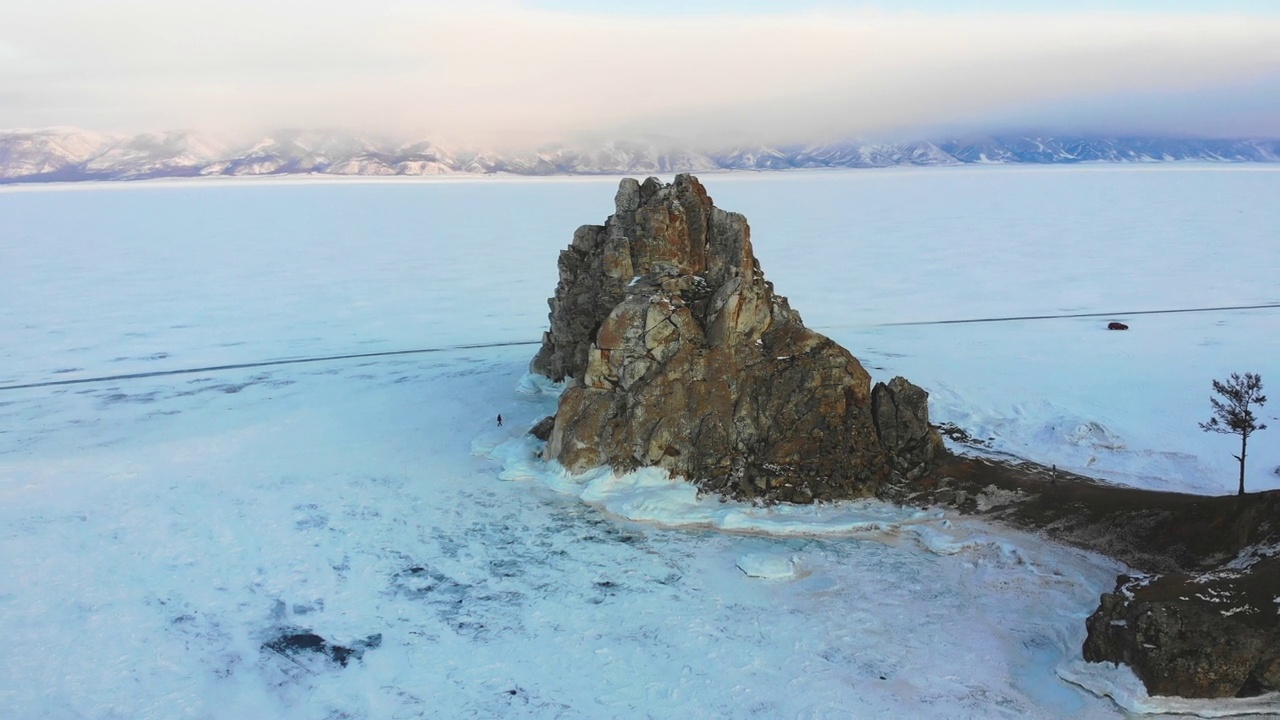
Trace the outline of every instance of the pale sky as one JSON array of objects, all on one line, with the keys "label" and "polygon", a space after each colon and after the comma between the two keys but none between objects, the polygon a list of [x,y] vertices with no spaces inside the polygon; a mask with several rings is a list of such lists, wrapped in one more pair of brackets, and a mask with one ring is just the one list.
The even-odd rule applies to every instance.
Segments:
[{"label": "pale sky", "polygon": [[910,137],[1020,130],[1072,133],[1151,133],[1221,136],[1280,136],[1280,0],[1073,2],[1042,0],[843,2],[686,1],[478,0],[473,2],[382,0],[0,0],[0,128],[70,126],[113,132],[185,129],[250,134],[282,127],[346,129],[457,142],[512,146],[561,141],[665,137],[710,142],[800,142],[855,137]]}]

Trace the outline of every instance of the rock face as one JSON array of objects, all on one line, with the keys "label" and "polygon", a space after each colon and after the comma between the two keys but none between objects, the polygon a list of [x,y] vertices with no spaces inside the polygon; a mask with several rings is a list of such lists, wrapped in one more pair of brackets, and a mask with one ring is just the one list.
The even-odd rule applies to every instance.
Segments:
[{"label": "rock face", "polygon": [[1266,562],[1271,567],[1241,571],[1222,570],[1205,573],[1178,573],[1137,579],[1121,575],[1114,593],[1103,594],[1098,610],[1086,621],[1088,636],[1082,650],[1085,660],[1121,662],[1130,666],[1152,694],[1207,698],[1255,695],[1280,690],[1280,630],[1277,626],[1274,573],[1280,568],[1280,563]]},{"label": "rock face", "polygon": [[622,181],[615,200],[616,211],[603,226],[583,225],[559,259],[560,280],[551,304],[550,327],[530,368],[555,380],[573,378],[561,399],[545,454],[575,472],[606,464],[622,470],[655,465],[698,483],[702,488],[734,496],[800,502],[871,495],[890,481],[917,477],[925,472],[942,446],[938,435],[928,424],[926,392],[900,378],[872,388],[869,375],[847,350],[803,325],[800,317],[765,279],[753,254],[745,217],[716,208],[699,181],[681,174],[668,186],[655,179]]}]

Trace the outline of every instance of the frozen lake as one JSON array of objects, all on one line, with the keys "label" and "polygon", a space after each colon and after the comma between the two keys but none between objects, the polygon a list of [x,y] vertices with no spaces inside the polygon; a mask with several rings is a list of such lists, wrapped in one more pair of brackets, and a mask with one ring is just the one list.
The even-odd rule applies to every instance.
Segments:
[{"label": "frozen lake", "polygon": [[[1115,691],[1130,708],[1151,707],[1124,672],[1090,674],[1078,661],[1084,619],[1114,579],[1113,563],[977,524],[874,505],[814,509],[796,519],[702,501],[669,516],[670,503],[634,503],[654,479],[572,488],[523,461],[519,430],[554,407],[554,398],[516,393],[532,344],[0,390],[0,546],[11,570],[0,584],[0,715],[17,718],[794,716],[1099,717],[1120,709],[1061,677]],[[747,215],[763,270],[808,322],[852,349],[878,380],[901,374],[931,391],[934,419],[954,421],[1003,450],[1134,485],[1215,493],[1235,489],[1234,439],[1200,433],[1211,379],[1246,370],[1280,383],[1280,309],[1142,315],[1130,312],[1280,303],[1280,172],[1261,167],[980,168],[703,176],[718,206]],[[0,196],[0,387],[313,357],[537,341],[556,279],[555,258],[579,224],[602,222],[611,209],[616,178],[410,182],[188,182],[6,189]],[[348,665],[294,662],[262,647],[290,627],[348,643],[380,633],[382,644]],[[1249,488],[1280,487],[1280,423],[1251,442]],[[1091,313],[1102,317],[939,325],[898,323]],[[707,516],[747,516],[750,533],[710,530]],[[1112,318],[1132,325],[1125,334],[1103,330]]]}]

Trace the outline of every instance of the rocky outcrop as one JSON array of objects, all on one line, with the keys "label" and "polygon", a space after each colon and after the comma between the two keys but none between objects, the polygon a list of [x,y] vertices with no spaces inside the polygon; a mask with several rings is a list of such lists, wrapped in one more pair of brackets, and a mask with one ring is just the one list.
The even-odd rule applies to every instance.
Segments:
[{"label": "rocky outcrop", "polygon": [[[1082,654],[1087,661],[1120,663],[1131,667],[1150,694],[1205,698],[1244,696],[1280,691],[1280,491],[1213,497],[1154,491],[1108,484],[1026,461],[946,455],[932,474],[903,488],[900,499],[919,506],[943,505],[1036,532],[1062,542],[1111,556],[1133,569],[1118,578],[1115,591],[1102,594],[1098,608],[1088,620]],[[973,442],[954,428],[948,433],[959,442]]]},{"label": "rocky outcrop", "polygon": [[1087,621],[1088,636],[1082,650],[1086,661],[1108,661],[1127,664],[1144,683],[1150,694],[1205,698],[1249,696],[1280,690],[1280,629],[1276,574],[1280,566],[1273,558],[1260,568],[1229,568],[1200,573],[1177,573],[1136,578],[1120,575],[1115,592],[1102,595],[1099,608]]},{"label": "rocky outcrop", "polygon": [[546,416],[531,427],[528,433],[537,439],[545,442],[549,440],[554,426],[554,416]]},{"label": "rocky outcrop", "polygon": [[733,496],[799,502],[871,495],[891,481],[915,478],[925,473],[942,446],[938,435],[928,424],[927,393],[899,377],[872,390],[869,374],[846,349],[806,327],[784,297],[775,294],[753,254],[746,218],[715,207],[702,185],[691,175],[678,175],[673,182],[622,180],[615,201],[615,213],[601,226],[582,226],[559,259],[560,280],[551,304],[550,327],[530,368],[555,380],[573,379],[561,397],[545,455],[575,472],[606,464],[622,470],[654,465],[697,482],[704,489]]},{"label": "rocky outcrop", "polygon": [[1086,661],[1122,663],[1132,668],[1151,694],[1201,698],[1240,697],[1280,691],[1280,494],[1272,492],[1240,497],[1201,498],[1171,511],[1162,506],[1160,494],[1148,492],[1144,520],[1135,517],[1134,528],[1167,526],[1164,531],[1137,538],[1138,542],[1163,543],[1168,547],[1159,568],[1148,562],[1138,567],[1154,574],[1136,577],[1120,575],[1114,592],[1103,594],[1098,608],[1086,623],[1088,634],[1082,649]]}]

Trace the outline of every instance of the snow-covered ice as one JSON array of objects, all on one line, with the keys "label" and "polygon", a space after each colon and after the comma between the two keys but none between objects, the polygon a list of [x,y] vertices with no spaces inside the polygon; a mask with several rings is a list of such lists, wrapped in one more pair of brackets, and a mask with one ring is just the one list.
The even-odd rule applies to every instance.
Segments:
[{"label": "snow-covered ice", "polygon": [[789,556],[773,554],[747,553],[738,558],[735,564],[743,573],[750,577],[773,580],[789,580],[796,577],[797,571],[795,560]]},{"label": "snow-covered ice", "polygon": [[[0,716],[11,718],[477,717],[728,716],[1102,717],[1133,711],[1249,712],[1260,708],[1229,701],[1191,706],[1145,696],[1129,671],[1079,661],[1084,619],[1120,569],[1110,561],[970,520],[870,503],[771,509],[696,497],[691,486],[652,471],[572,477],[533,458],[538,445],[521,432],[554,406],[557,388],[523,373],[534,346],[473,346],[538,340],[555,276],[555,257],[579,223],[600,221],[612,205],[613,179],[412,183],[171,183],[0,191],[0,386],[140,374],[104,382],[0,390],[0,548],[8,570],[0,584]],[[1231,439],[1200,433],[1211,378],[1246,369],[1277,379],[1277,310],[891,327],[882,323],[1273,303],[1279,266],[1277,172],[1235,168],[1087,169],[998,168],[704,177],[718,205],[747,214],[762,267],[807,319],[861,356],[877,380],[901,373],[932,391],[933,411],[1004,451],[1138,485],[1221,492],[1235,488]],[[282,632],[307,630],[344,645],[381,633],[382,643],[345,667],[320,658],[284,658],[263,646]],[[1279,487],[1276,425],[1250,443],[1250,487]],[[182,369],[412,349],[433,352],[159,375]],[[1102,331],[1108,318],[1130,323],[1128,333]]]}]

